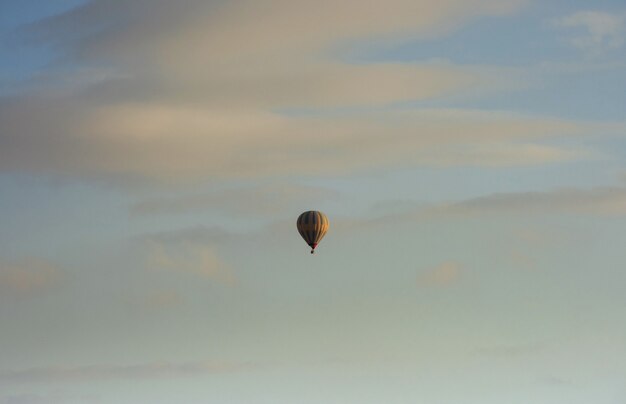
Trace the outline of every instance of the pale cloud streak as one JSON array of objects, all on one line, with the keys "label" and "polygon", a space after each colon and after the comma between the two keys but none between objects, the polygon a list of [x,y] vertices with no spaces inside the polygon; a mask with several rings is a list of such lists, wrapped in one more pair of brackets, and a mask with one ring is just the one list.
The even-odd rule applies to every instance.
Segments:
[{"label": "pale cloud streak", "polygon": [[553,22],[558,27],[566,29],[579,29],[584,31],[583,33],[575,34],[571,37],[569,41],[572,46],[581,50],[590,55],[599,55],[607,51],[618,49],[623,46],[626,36],[626,14],[622,13],[612,13],[600,11],[580,11],[558,19]]},{"label": "pale cloud streak", "polygon": [[[396,0],[383,4],[321,2],[313,7],[305,1],[229,2],[225,3],[188,0],[176,5],[167,2],[96,0],[68,13],[30,26],[30,31],[40,33],[43,42],[53,42],[68,55],[60,63],[69,77],[80,70],[82,79],[67,83],[67,91],[36,90],[0,103],[0,171],[21,171],[95,178],[144,179],[175,183],[213,178],[343,174],[380,167],[460,165],[496,166],[538,164],[584,158],[587,151],[564,150],[535,143],[545,137],[578,135],[598,129],[597,125],[478,111],[440,110],[405,110],[373,108],[410,100],[422,100],[462,94],[473,94],[511,87],[511,81],[492,67],[458,66],[445,62],[355,64],[340,60],[341,48],[360,41],[429,38],[452,31],[474,17],[512,14],[524,5],[524,1],[450,0],[439,2]],[[315,113],[297,116],[276,111],[295,108],[314,109]],[[358,107],[355,112],[335,112],[336,107]],[[50,71],[56,83],[60,75]],[[92,71],[93,80],[83,77]]]},{"label": "pale cloud streak", "polygon": [[316,187],[267,185],[248,188],[239,188],[216,191],[210,193],[181,196],[152,198],[135,203],[130,209],[131,213],[140,215],[155,214],[175,214],[190,213],[208,210],[233,214],[263,215],[274,214],[283,214],[303,204],[309,204],[326,199],[334,199],[338,197],[338,191]]},{"label": "pale cloud streak", "polygon": [[54,265],[44,260],[31,258],[15,262],[0,262],[0,292],[19,295],[27,295],[34,294],[52,287],[61,279],[61,271]]},{"label": "pale cloud streak", "polygon": [[137,241],[142,242],[162,244],[180,244],[203,245],[211,245],[216,244],[233,239],[241,235],[230,232],[223,228],[215,226],[210,227],[199,225],[193,227],[148,234],[138,237]]},{"label": "pale cloud streak", "polygon": [[477,349],[476,353],[481,356],[500,357],[514,357],[540,355],[551,348],[551,343],[546,341],[536,342],[490,346]]},{"label": "pale cloud streak", "polygon": [[419,287],[436,286],[446,286],[458,281],[461,275],[461,266],[458,262],[449,261],[441,264],[422,273],[417,276],[417,284]]},{"label": "pale cloud streak", "polygon": [[[367,219],[351,218],[336,219],[334,225],[335,231],[351,231],[353,227],[370,226],[387,226],[414,221],[454,219],[492,215],[569,215],[573,214],[606,217],[626,215],[626,188],[620,187],[599,187],[588,189],[568,188],[545,191],[537,191],[489,194],[484,196],[459,201],[443,202],[432,204],[414,203],[403,201],[397,203],[391,202],[395,213],[382,215]],[[545,244],[544,236],[524,236],[526,242]],[[378,205],[378,210],[385,207]]]},{"label": "pale cloud streak", "polygon": [[[544,163],[567,160],[587,155],[586,151],[566,150],[533,144],[537,140],[595,133],[622,133],[624,128],[494,112],[447,110],[419,110],[363,112],[339,116],[311,116],[289,117],[262,111],[211,111],[199,107],[145,104],[123,104],[91,110],[79,106],[53,105],[29,102],[0,110],[0,119],[8,124],[0,137],[0,170],[42,172],[76,176],[144,178],[166,182],[195,181],[206,178],[260,177],[265,176],[345,174],[365,169],[425,165],[478,165],[489,166]],[[524,145],[515,148],[510,142]]]},{"label": "pale cloud streak", "polygon": [[616,187],[601,187],[590,189],[560,189],[544,192],[503,193],[486,196],[448,205],[442,208],[451,212],[464,213],[515,212],[531,214],[554,213],[571,213],[609,216],[626,214],[626,188]]},{"label": "pale cloud streak", "polygon": [[[332,229],[334,233],[354,232],[354,228],[395,226],[399,223],[405,224],[412,222],[470,218],[492,215],[522,216],[561,215],[584,215],[592,217],[614,217],[626,215],[626,187],[598,187],[585,189],[579,188],[565,188],[542,191],[496,193],[462,200],[433,203],[423,203],[409,200],[391,201],[376,204],[366,216],[348,217],[337,216],[333,218]],[[139,240],[149,246],[158,245],[157,251],[162,251],[165,246],[174,250],[182,251],[189,246],[201,247],[222,245],[229,242],[240,242],[253,240],[258,237],[264,238],[266,234],[282,234],[286,229],[293,230],[292,220],[279,219],[266,226],[248,233],[232,233],[218,227],[199,226],[143,235]],[[548,245],[562,235],[556,234],[547,234],[545,230],[538,232],[528,229],[516,236],[524,243],[539,246]],[[521,251],[513,250],[510,257],[511,261],[531,268],[535,263]],[[441,273],[454,273],[458,264],[445,262]],[[173,268],[173,264],[163,266]],[[161,263],[168,263],[167,259]]]},{"label": "pale cloud streak", "polygon": [[30,394],[26,393],[20,394],[16,394],[0,395],[0,404],[53,404],[76,403],[97,403],[102,401],[97,396],[91,395],[85,395],[71,394],[60,392],[53,392],[55,393],[43,394]]},{"label": "pale cloud streak", "polygon": [[346,41],[365,40],[380,38],[430,37],[449,32],[468,20],[485,15],[505,15],[516,11],[527,2],[518,0],[445,0],[434,3],[426,1],[394,0],[384,3],[364,3],[352,0],[340,2],[321,0],[314,5],[304,0],[268,0],[264,1],[244,0],[225,2],[214,1],[184,0],[175,4],[164,0],[134,0],[123,2],[108,0],[96,0],[63,15],[46,20],[34,27],[41,35],[42,39],[72,45],[73,57],[83,60],[118,59],[133,67],[136,62],[153,61],[153,69],[165,69],[171,73],[178,70],[191,74],[230,63],[256,59],[260,56],[280,57],[287,55],[318,54]]},{"label": "pale cloud streak", "polygon": [[188,0],[175,4],[161,0],[152,1],[138,0],[126,1],[96,0],[65,14],[38,23],[30,30],[39,33],[42,42],[54,42],[63,48],[68,57],[66,64],[76,67],[110,66],[108,74],[127,79],[111,89],[97,87],[101,97],[113,92],[115,100],[135,100],[141,94],[152,99],[164,97],[169,101],[202,102],[214,109],[222,107],[242,109],[305,106],[368,105],[411,99],[423,99],[451,92],[479,81],[484,85],[490,82],[485,76],[481,79],[469,70],[443,64],[354,64],[341,61],[337,47],[347,46],[347,42],[387,38],[429,37],[452,31],[463,23],[479,16],[511,14],[526,2],[518,0],[447,0],[435,3],[424,1],[392,0],[384,4],[345,1],[340,4],[328,1],[317,2],[314,7],[307,1],[268,0],[263,2],[244,0],[227,2]]},{"label": "pale cloud streak", "polygon": [[184,300],[182,296],[175,291],[171,290],[161,290],[150,293],[146,295],[143,301],[146,307],[157,310],[162,309],[174,307],[183,304]]},{"label": "pale cloud streak", "polygon": [[237,283],[237,279],[232,268],[218,256],[215,247],[211,246],[186,244],[171,246],[167,246],[163,243],[151,242],[146,264],[150,267],[157,269],[163,269],[174,272],[191,274],[201,278],[213,280],[223,284],[232,286]]},{"label": "pale cloud streak", "polygon": [[9,370],[0,372],[0,384],[7,383],[40,383],[63,382],[92,381],[116,379],[128,380],[139,379],[152,379],[184,377],[212,374],[227,373],[252,369],[261,366],[261,364],[249,362],[212,361],[208,360],[193,362],[159,362],[131,365],[101,365],[70,367],[43,367],[24,370]]}]

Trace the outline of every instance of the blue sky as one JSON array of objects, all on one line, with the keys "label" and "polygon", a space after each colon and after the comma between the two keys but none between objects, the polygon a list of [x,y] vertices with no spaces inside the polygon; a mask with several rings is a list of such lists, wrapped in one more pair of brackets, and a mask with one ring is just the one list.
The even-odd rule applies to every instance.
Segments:
[{"label": "blue sky", "polygon": [[[446,0],[439,2],[392,0],[383,5],[353,2],[255,1],[65,1],[0,2],[0,403],[296,403],[624,403],[623,375],[626,371],[626,299],[622,291],[626,205],[626,97],[626,8],[621,1]],[[330,231],[312,257],[294,227],[298,214],[309,209],[323,210],[330,219]]]}]

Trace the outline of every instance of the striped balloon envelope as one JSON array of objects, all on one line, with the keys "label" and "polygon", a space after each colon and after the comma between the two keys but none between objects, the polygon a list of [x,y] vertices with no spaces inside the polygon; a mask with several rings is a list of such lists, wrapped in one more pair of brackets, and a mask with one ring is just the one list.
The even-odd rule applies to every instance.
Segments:
[{"label": "striped balloon envelope", "polygon": [[318,211],[308,211],[303,213],[298,217],[297,226],[298,231],[307,244],[311,247],[311,254],[313,254],[315,249],[328,230],[329,226],[328,218],[322,213]]}]

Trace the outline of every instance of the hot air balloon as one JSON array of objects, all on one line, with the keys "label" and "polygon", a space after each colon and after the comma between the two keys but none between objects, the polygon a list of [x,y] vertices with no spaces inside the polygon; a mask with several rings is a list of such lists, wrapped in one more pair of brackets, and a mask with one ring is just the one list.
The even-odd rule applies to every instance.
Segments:
[{"label": "hot air balloon", "polygon": [[303,213],[298,217],[297,226],[298,231],[302,237],[312,249],[311,250],[311,254],[313,254],[316,247],[328,230],[329,224],[328,218],[322,213],[318,211],[308,211]]}]

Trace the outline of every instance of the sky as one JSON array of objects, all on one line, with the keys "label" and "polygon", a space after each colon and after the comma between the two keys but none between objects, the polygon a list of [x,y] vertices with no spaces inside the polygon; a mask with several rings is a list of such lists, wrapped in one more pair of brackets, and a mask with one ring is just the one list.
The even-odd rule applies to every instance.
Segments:
[{"label": "sky", "polygon": [[[273,0],[46,0],[0,1],[0,404],[85,403],[238,403],[626,404],[626,343],[626,248],[626,4],[621,0],[440,0],[389,0],[385,2]],[[295,228],[296,218],[303,210],[322,210],[330,220],[330,230],[313,256]]]}]

